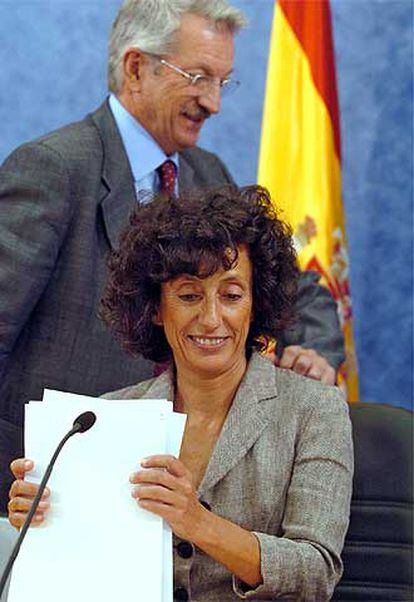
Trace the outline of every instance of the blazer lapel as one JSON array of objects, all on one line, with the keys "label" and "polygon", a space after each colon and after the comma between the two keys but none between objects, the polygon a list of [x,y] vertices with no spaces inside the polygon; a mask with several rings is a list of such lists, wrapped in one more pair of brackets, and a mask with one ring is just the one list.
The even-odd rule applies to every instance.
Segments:
[{"label": "blazer lapel", "polygon": [[[271,362],[263,358],[258,353],[253,353],[245,376],[240,385],[227,417],[221,433],[209,462],[203,479],[198,490],[198,495],[201,497],[214,486],[244,457],[260,436],[270,421],[269,411],[267,401],[277,396],[276,379],[276,373]],[[153,381],[142,397],[150,399],[164,399],[174,400],[174,380],[172,367]]]},{"label": "blazer lapel", "polygon": [[90,116],[100,135],[103,149],[102,185],[101,206],[106,232],[112,249],[117,248],[120,234],[127,224],[129,215],[134,207],[136,202],[133,176],[122,140],[107,101]]},{"label": "blazer lapel", "polygon": [[213,487],[243,458],[259,437],[270,421],[265,400],[277,396],[274,367],[269,361],[254,353],[250,361],[245,377],[241,383],[210,460],[205,474],[198,491],[200,498]]}]

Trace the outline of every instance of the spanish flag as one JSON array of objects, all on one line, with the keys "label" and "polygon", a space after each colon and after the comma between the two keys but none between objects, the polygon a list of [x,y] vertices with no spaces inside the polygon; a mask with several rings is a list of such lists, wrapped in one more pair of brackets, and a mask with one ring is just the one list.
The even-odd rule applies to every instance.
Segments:
[{"label": "spanish flag", "polygon": [[349,400],[358,400],[358,375],[352,328],[352,313],[349,283],[349,268],[341,194],[341,166],[339,114],[329,0],[279,0],[275,8],[269,58],[258,176],[259,183],[268,188],[284,219],[291,224],[301,267],[318,271],[322,275],[321,282],[330,289],[338,304],[340,319],[345,336],[346,360],[340,371],[340,380],[346,384]]}]

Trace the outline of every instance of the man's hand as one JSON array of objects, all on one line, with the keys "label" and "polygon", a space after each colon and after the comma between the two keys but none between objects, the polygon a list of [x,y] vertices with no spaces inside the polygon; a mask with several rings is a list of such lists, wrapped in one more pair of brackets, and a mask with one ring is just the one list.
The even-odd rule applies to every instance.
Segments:
[{"label": "man's hand", "polygon": [[301,346],[293,345],[285,348],[279,362],[279,367],[283,368],[290,369],[297,373],[320,381],[325,384],[334,385],[336,380],[336,371],[327,361],[313,349],[302,348]]},{"label": "man's hand", "polygon": [[282,368],[290,369],[297,373],[320,381],[326,384],[333,385],[336,383],[336,371],[327,361],[313,349],[307,349],[297,345],[292,345],[285,348],[280,359],[276,357],[274,351],[264,354],[269,359],[276,365]]}]

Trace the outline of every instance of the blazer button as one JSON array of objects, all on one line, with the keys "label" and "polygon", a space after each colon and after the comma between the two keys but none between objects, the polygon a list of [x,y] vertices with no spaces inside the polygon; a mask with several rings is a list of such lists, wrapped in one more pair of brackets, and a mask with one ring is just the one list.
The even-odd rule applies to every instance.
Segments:
[{"label": "blazer button", "polygon": [[193,555],[194,551],[193,546],[190,542],[186,541],[181,541],[176,547],[177,552],[180,557],[184,559],[188,559],[189,558]]},{"label": "blazer button", "polygon": [[209,503],[205,501],[201,500],[200,501],[201,505],[205,507],[208,511],[211,511],[211,507]]},{"label": "blazer button", "polygon": [[179,587],[174,590],[174,601],[179,602],[187,602],[189,599],[189,595],[186,589],[182,587]]}]

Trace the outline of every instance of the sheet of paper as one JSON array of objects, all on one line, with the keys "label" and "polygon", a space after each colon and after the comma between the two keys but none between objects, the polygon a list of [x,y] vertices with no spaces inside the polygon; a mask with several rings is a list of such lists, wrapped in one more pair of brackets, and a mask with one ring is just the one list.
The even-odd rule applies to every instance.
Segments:
[{"label": "sheet of paper", "polygon": [[[164,568],[163,575],[163,602],[171,602],[173,598],[173,566],[172,531],[167,522],[163,520],[163,564]],[[178,457],[184,432],[186,420],[186,415],[175,413],[168,414],[167,441],[167,453]]]},{"label": "sheet of paper", "polygon": [[142,457],[157,453],[166,453],[170,445],[178,445],[183,429],[183,418],[172,419],[172,404],[158,400],[151,407],[149,402],[139,400],[118,402],[63,394],[46,394],[46,403],[30,403],[27,409],[26,456],[36,459],[37,476],[42,474],[59,440],[72,425],[74,418],[84,411],[91,410],[97,414],[97,421],[90,431],[72,436],[61,453],[49,483],[52,494],[52,509],[44,527],[29,530],[14,569],[9,595],[9,602],[25,602],[29,599],[50,602],[89,601],[97,598],[102,602],[131,598],[136,588],[140,599],[167,602],[172,601],[172,587],[169,569],[164,580],[163,564],[170,561],[165,543],[168,535],[161,519],[138,508],[130,493],[129,474],[137,468]]}]

